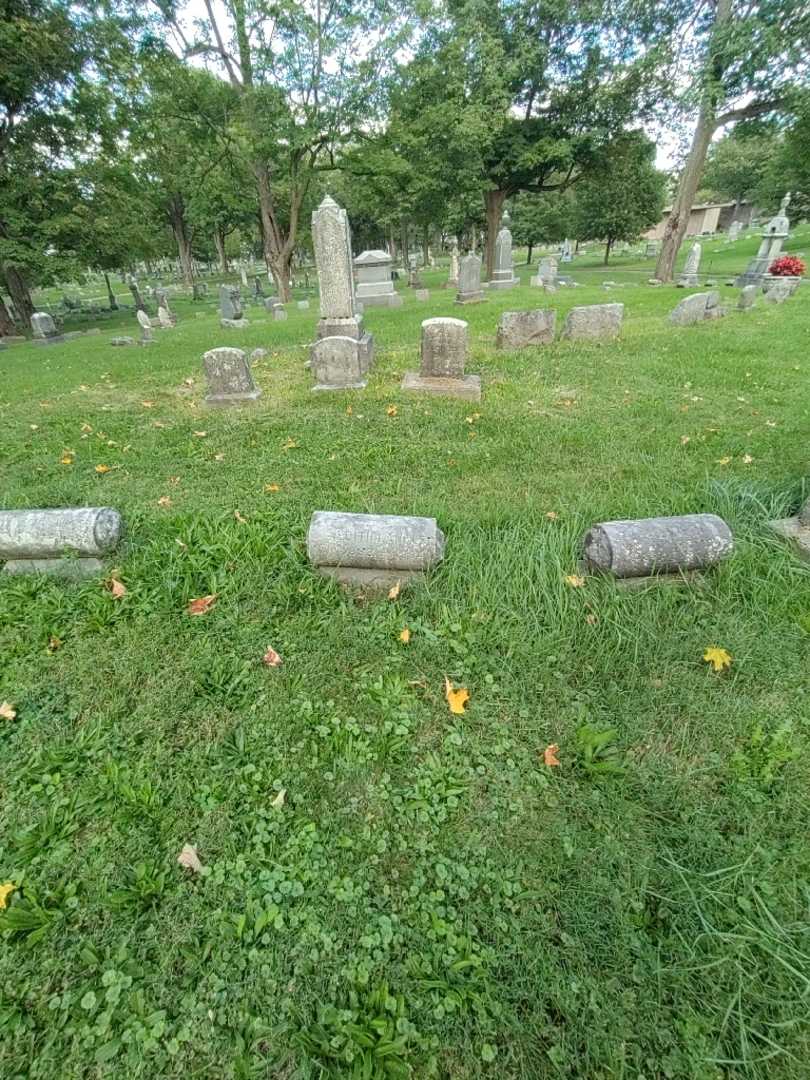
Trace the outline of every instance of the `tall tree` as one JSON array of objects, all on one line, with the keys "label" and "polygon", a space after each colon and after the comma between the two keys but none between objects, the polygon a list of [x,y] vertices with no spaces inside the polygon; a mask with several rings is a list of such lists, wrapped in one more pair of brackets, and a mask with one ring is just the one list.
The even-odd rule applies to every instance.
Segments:
[{"label": "tall tree", "polygon": [[789,108],[792,91],[804,80],[810,39],[810,6],[793,0],[704,0],[696,6],[690,2],[683,7],[680,40],[686,43],[678,61],[688,68],[688,88],[682,98],[682,108],[698,110],[690,147],[682,172],[672,209],[667,220],[655,275],[662,281],[671,280],[676,257],[684,237],[712,138],[724,126]]},{"label": "tall tree", "polygon": [[634,241],[645,229],[659,221],[664,202],[666,175],[655,168],[655,145],[641,133],[629,133],[614,141],[599,164],[579,186],[576,191],[574,217],[575,234],[578,240],[597,239],[605,243],[604,265],[608,264],[610,253],[616,241]]},{"label": "tall tree", "polygon": [[753,198],[781,147],[780,133],[771,125],[763,125],[756,121],[741,123],[733,128],[729,134],[711,144],[700,184],[701,191],[709,191],[713,198],[734,201],[737,207],[743,202]]},{"label": "tall tree", "polygon": [[[372,120],[378,98],[380,78],[400,44],[399,30],[403,23],[402,6],[391,0],[318,0],[279,5],[269,0],[225,0],[215,9],[212,0],[204,0],[206,16],[199,22],[203,35],[201,41],[186,42],[188,54],[203,55],[217,62],[238,98],[246,158],[256,187],[263,252],[282,300],[288,300],[291,263],[298,239],[301,213],[315,174],[327,152],[335,152],[354,128]],[[176,14],[162,6],[182,37]]]}]

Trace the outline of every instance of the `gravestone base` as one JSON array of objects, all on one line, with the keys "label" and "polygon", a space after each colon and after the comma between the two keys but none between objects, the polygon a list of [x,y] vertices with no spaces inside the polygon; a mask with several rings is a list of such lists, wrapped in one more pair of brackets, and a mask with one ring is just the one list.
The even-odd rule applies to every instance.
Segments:
[{"label": "gravestone base", "polygon": [[243,318],[239,319],[220,318],[220,324],[221,328],[226,328],[243,329],[249,327],[249,321]]},{"label": "gravestone base", "polygon": [[54,345],[63,343],[69,339],[64,335],[53,335],[46,337],[36,337],[32,338],[32,344],[40,346]]},{"label": "gravestone base", "polygon": [[468,374],[461,377],[433,376],[423,376],[418,372],[406,372],[401,384],[401,390],[420,392],[443,396],[450,396],[477,402],[481,401],[481,381],[478,375]]},{"label": "gravestone base", "polygon": [[319,340],[331,337],[349,337],[359,341],[364,337],[363,320],[360,315],[347,318],[320,318],[317,325],[317,336]]},{"label": "gravestone base", "polygon": [[361,568],[344,566],[338,567],[321,566],[316,569],[323,576],[331,578],[347,589],[361,589],[365,592],[386,594],[398,584],[402,586],[423,582],[425,578],[424,572],[412,570],[394,570]]},{"label": "gravestone base", "polygon": [[489,288],[494,289],[506,289],[514,287],[519,284],[519,279],[513,275],[510,278],[506,272],[494,271],[493,277],[489,282]]},{"label": "gravestone base", "polygon": [[104,571],[104,565],[101,559],[90,557],[85,558],[67,559],[56,558],[52,559],[20,559],[7,561],[3,569],[5,574],[16,576],[42,573],[49,576],[72,580],[78,580],[99,575]]},{"label": "gravestone base", "polygon": [[483,290],[475,292],[463,294],[459,292],[454,303],[463,305],[484,302],[485,298]]},{"label": "gravestone base", "polygon": [[121,337],[115,337],[110,340],[110,344],[113,346],[130,346],[135,345],[135,339],[129,336],[123,336]]},{"label": "gravestone base", "polygon": [[237,406],[241,404],[252,404],[261,397],[262,391],[257,388],[256,390],[242,393],[207,395],[204,399],[204,403],[210,407],[222,407]]},{"label": "gravestone base", "polygon": [[695,287],[699,284],[697,275],[688,275],[680,274],[676,283],[676,287],[680,288],[689,287]]},{"label": "gravestone base", "polygon": [[591,569],[585,562],[579,562],[578,567],[578,573],[588,578],[610,582],[617,590],[630,592],[652,587],[705,587],[707,583],[705,573],[699,570],[693,570],[669,573],[652,573],[648,575],[620,578],[609,573]]},{"label": "gravestone base", "polygon": [[788,541],[791,547],[798,556],[805,561],[810,562],[810,526],[804,525],[798,516],[790,518],[775,520],[768,523],[769,527],[782,538]]}]

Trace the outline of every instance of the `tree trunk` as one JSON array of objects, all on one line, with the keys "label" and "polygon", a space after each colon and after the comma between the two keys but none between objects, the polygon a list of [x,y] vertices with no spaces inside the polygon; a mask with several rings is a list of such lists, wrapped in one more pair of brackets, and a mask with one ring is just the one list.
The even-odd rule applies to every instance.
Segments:
[{"label": "tree trunk", "polygon": [[392,258],[392,263],[396,263],[398,254],[397,247],[397,243],[395,233],[393,226],[389,226],[388,234],[389,252]]},{"label": "tree trunk", "polygon": [[229,268],[225,245],[225,235],[221,229],[217,228],[214,231],[214,238],[220,270],[225,274],[229,273]]},{"label": "tree trunk", "polygon": [[128,284],[130,290],[134,298],[136,311],[140,310],[146,313],[146,307],[138,287],[137,283],[134,278],[131,278]]},{"label": "tree trunk", "polygon": [[612,240],[607,240],[605,248],[605,253],[603,263],[604,267],[608,265],[610,253],[612,248],[613,242]]},{"label": "tree trunk", "polygon": [[12,319],[3,297],[0,295],[0,338],[7,336],[11,336],[15,334],[15,327]]},{"label": "tree trunk", "polygon": [[532,241],[529,241],[527,247],[527,255],[526,264],[527,266],[531,264],[531,260],[533,251],[533,247],[534,245]]},{"label": "tree trunk", "polygon": [[485,197],[487,230],[486,241],[486,278],[491,281],[494,269],[495,242],[501,221],[504,203],[506,198],[507,191],[494,189],[486,192]]},{"label": "tree trunk", "polygon": [[190,233],[186,217],[184,200],[180,194],[174,193],[169,199],[167,207],[168,216],[177,245],[182,277],[185,285],[192,286],[194,278],[194,268],[191,250]]},{"label": "tree trunk", "polygon": [[105,270],[104,275],[108,295],[109,309],[112,311],[118,310],[118,306],[116,298],[111,285],[108,273]]},{"label": "tree trunk", "polygon": [[430,231],[429,226],[425,225],[423,229],[422,248],[423,246],[423,264],[425,269],[429,269],[430,255]]},{"label": "tree trunk", "polygon": [[405,270],[407,270],[409,265],[409,224],[407,218],[402,218],[401,223],[401,236],[402,258],[402,263]]},{"label": "tree trunk", "polygon": [[714,109],[705,103],[701,108],[688,157],[681,176],[672,209],[667,220],[654,276],[665,283],[672,280],[675,261],[686,232],[692,208],[701,177],[707,153],[715,127]]},{"label": "tree trunk", "polygon": [[29,330],[31,326],[31,317],[35,310],[28,285],[23,276],[16,267],[6,264],[3,268],[3,274],[9,294],[13,303],[16,322],[19,327],[24,330]]},{"label": "tree trunk", "polygon": [[292,249],[289,242],[297,223],[297,207],[290,205],[290,223],[288,237],[286,243],[276,220],[268,168],[262,161],[254,164],[254,174],[256,178],[259,204],[263,252],[265,262],[274,279],[278,292],[279,299],[283,304],[291,300],[290,273]]}]

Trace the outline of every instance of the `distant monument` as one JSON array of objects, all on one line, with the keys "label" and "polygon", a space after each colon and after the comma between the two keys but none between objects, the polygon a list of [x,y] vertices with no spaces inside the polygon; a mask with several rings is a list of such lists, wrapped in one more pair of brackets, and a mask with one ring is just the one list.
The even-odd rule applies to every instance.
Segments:
[{"label": "distant monument", "polygon": [[756,256],[751,260],[745,272],[737,278],[735,284],[741,286],[752,284],[761,284],[768,273],[769,267],[781,252],[782,246],[789,233],[789,220],[787,216],[787,210],[791,197],[791,193],[787,192],[781,202],[779,211],[766,225],[762,233],[762,240]]},{"label": "distant monument", "polygon": [[508,212],[504,212],[502,226],[497,235],[495,243],[494,266],[492,277],[489,283],[491,289],[504,289],[513,287],[519,282],[514,273],[512,249],[512,234],[508,227],[510,219]]},{"label": "distant monument", "polygon": [[687,257],[683,270],[678,277],[677,285],[680,287],[695,286],[698,284],[698,272],[702,251],[701,244],[695,240]]}]

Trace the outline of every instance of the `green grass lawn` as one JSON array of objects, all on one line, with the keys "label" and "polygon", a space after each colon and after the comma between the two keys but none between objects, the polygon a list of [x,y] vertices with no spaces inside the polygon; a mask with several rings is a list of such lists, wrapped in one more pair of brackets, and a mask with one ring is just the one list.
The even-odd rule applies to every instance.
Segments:
[{"label": "green grass lawn", "polygon": [[[150,349],[109,347],[109,336],[136,323],[122,312],[96,336],[45,349],[23,344],[0,352],[2,506],[114,505],[128,521],[128,541],[113,561],[127,594],[116,601],[101,582],[0,581],[0,695],[18,714],[0,722],[0,882],[14,883],[0,932],[0,1072],[7,1077],[396,1077],[806,1079],[810,1054],[810,851],[806,836],[810,779],[810,571],[767,531],[767,519],[792,512],[807,494],[810,313],[804,285],[793,300],[687,329],[670,328],[665,316],[685,292],[645,286],[638,263],[622,268],[572,270],[587,285],[548,296],[525,285],[460,310],[435,270],[430,301],[365,314],[378,354],[366,392],[312,395],[304,344],[313,338],[318,306],[273,323],[254,305],[249,330],[220,331],[214,306],[177,301],[178,325]],[[699,588],[619,592],[602,579],[572,588],[581,534],[596,520],[702,511],[719,512],[735,530],[737,553]],[[446,560],[425,586],[387,602],[352,598],[308,567],[304,538],[313,509],[434,515],[447,536]],[[492,344],[500,310],[623,301],[627,308],[620,342],[497,353]],[[470,370],[483,376],[482,405],[401,394],[401,374],[418,366],[419,321],[442,313],[470,320]],[[254,372],[264,397],[248,411],[206,411],[200,354],[220,343],[271,350]],[[452,716],[442,695],[445,676],[471,693],[465,715]],[[733,655],[731,670],[716,675],[701,657],[714,644]],[[176,863],[182,846],[194,844],[206,869],[197,876]],[[741,241],[724,259],[739,271],[757,242]],[[188,617],[189,599],[218,594],[207,616]],[[269,645],[285,659],[278,670],[261,664]],[[548,745],[559,744],[559,768],[543,764]],[[607,294],[601,277],[627,283]]]}]

